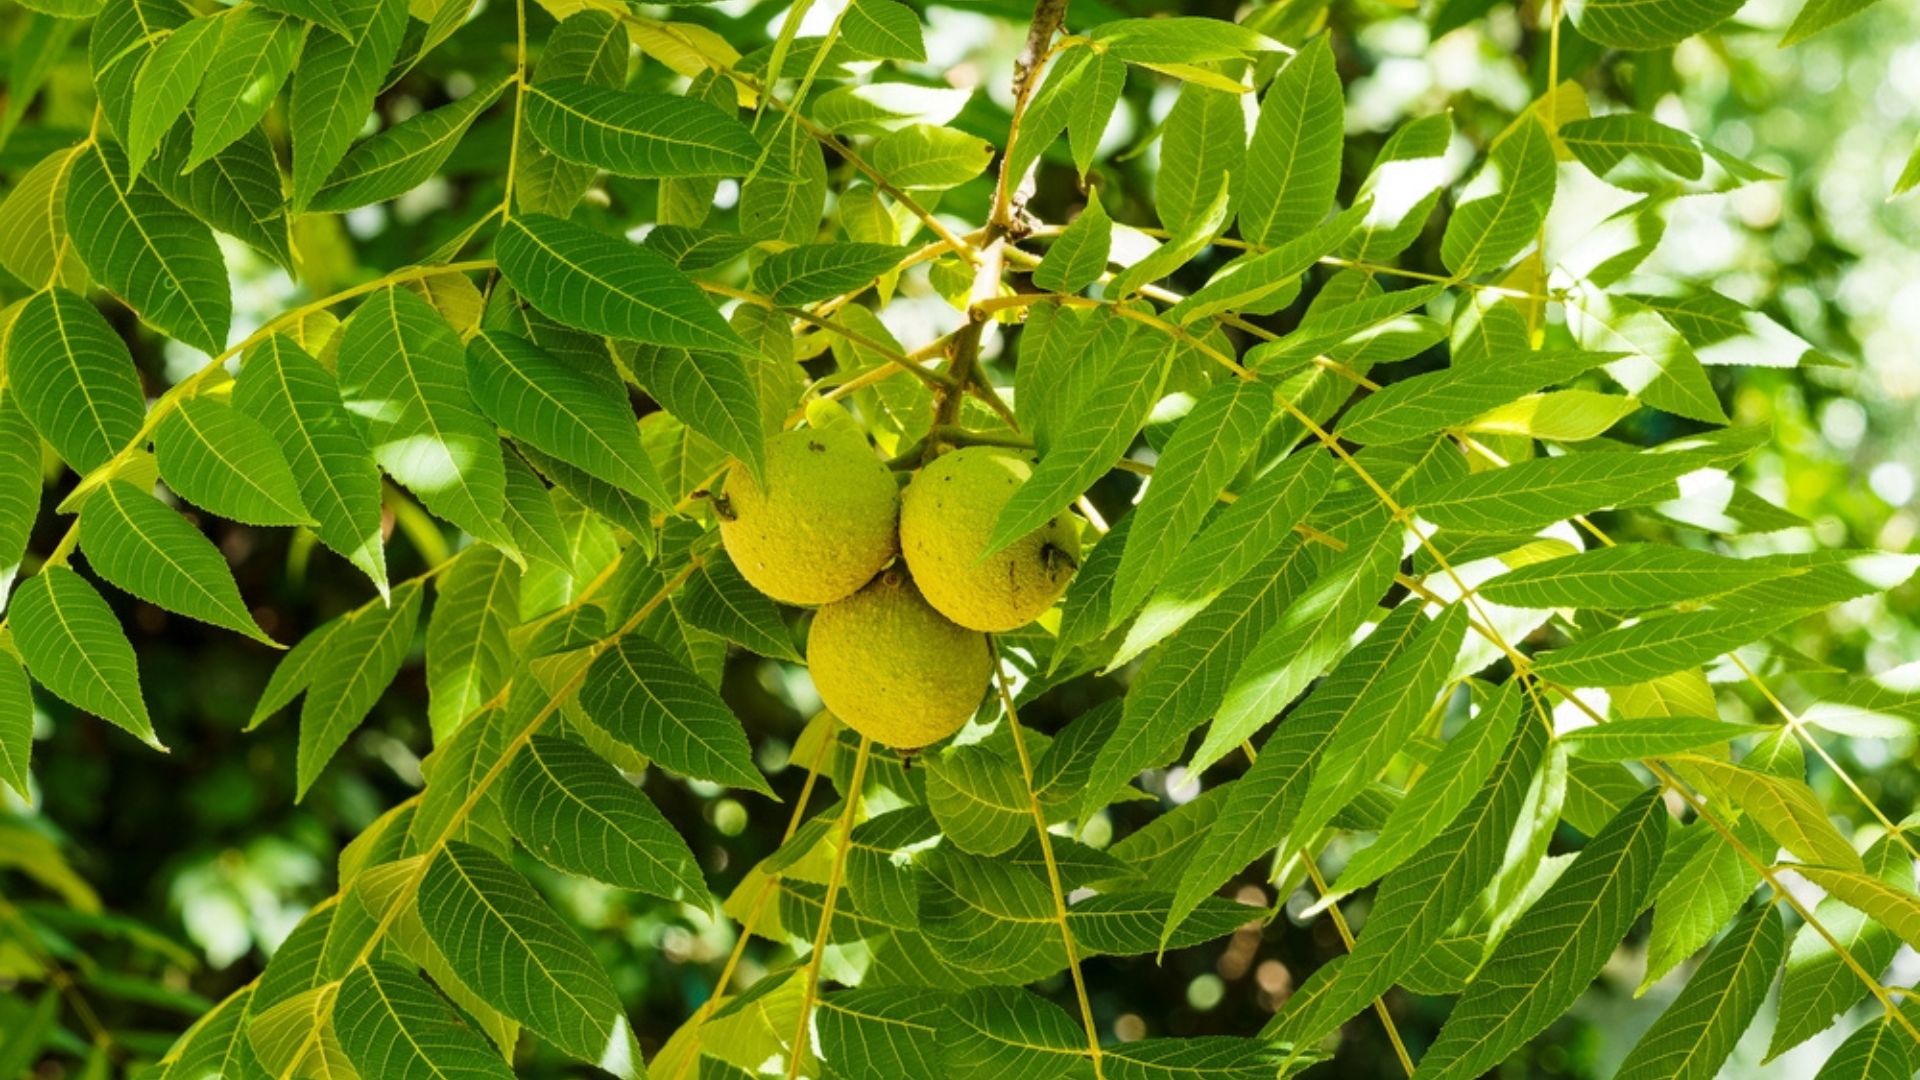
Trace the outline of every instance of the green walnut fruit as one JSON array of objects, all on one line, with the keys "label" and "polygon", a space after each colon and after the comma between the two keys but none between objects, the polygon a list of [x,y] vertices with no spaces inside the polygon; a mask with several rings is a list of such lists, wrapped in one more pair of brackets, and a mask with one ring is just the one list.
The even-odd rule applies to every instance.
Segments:
[{"label": "green walnut fruit", "polygon": [[823,607],[814,618],[807,642],[807,661],[814,684],[825,706],[849,726],[880,743],[900,750],[915,750],[944,739],[962,727],[979,705],[991,677],[989,649],[984,635],[956,625],[929,606],[907,573],[897,566],[886,571],[853,596]]},{"label": "green walnut fruit", "polygon": [[996,447],[968,447],[943,455],[918,471],[903,497],[900,532],[902,554],[916,582],[935,609],[962,626],[986,632],[1005,632],[1025,625],[1047,610],[1065,589],[1078,566],[1080,539],[1074,518],[1064,511],[1046,524],[989,557],[981,559],[1001,510],[1031,475],[1031,459],[1017,452]]},{"label": "green walnut fruit", "polygon": [[716,503],[723,545],[744,578],[764,594],[788,604],[814,606],[840,600],[853,594],[892,559],[897,549],[899,488],[894,475],[871,447],[859,427],[843,411],[819,409],[815,426],[774,435],[766,444],[765,488],[743,467],[735,464]]}]

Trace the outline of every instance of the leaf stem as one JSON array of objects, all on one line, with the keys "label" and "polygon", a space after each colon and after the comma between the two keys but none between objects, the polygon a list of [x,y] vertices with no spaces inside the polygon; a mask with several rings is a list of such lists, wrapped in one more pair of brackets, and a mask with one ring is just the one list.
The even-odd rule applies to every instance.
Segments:
[{"label": "leaf stem", "polygon": [[871,739],[863,735],[856,756],[848,790],[844,794],[844,805],[839,826],[839,837],[821,910],[820,920],[803,977],[801,1004],[786,1069],[787,1080],[797,1080],[808,1049],[811,1013],[818,995],[818,981],[825,951],[831,937],[831,926],[844,875],[854,822],[863,803],[864,778],[871,752]]},{"label": "leaf stem", "polygon": [[1080,968],[1076,944],[1069,921],[1066,901],[1045,814],[1035,791],[1033,766],[1026,747],[997,638],[990,638],[996,687],[1007,717],[1009,731],[1021,769],[1029,810],[1035,824],[1036,834],[1047,874],[1055,910],[1055,916],[1088,1042],[1088,1050],[1096,1080],[1104,1080],[1103,1053],[1083,974]]}]

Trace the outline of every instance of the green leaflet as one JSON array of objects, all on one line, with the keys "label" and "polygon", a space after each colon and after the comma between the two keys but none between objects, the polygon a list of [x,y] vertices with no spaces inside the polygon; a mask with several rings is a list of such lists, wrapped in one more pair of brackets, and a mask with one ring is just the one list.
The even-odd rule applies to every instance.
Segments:
[{"label": "green leaflet", "polygon": [[435,175],[451,154],[476,118],[498,99],[511,80],[503,78],[448,105],[416,115],[353,147],[313,196],[308,209],[319,212],[342,211],[400,196]]},{"label": "green leaflet", "polygon": [[112,479],[88,497],[80,513],[80,541],[90,566],[105,580],[160,607],[238,632],[268,645],[275,642],[254,622],[220,550],[179,514],[127,482]]},{"label": "green leaflet", "polygon": [[609,364],[597,369],[563,363],[531,342],[507,333],[481,332],[467,342],[466,379],[482,412],[511,436],[664,509],[673,505],[641,442],[637,423],[620,382]]},{"label": "green leaflet", "polygon": [[1517,687],[1503,687],[1466,728],[1453,736],[1411,790],[1401,800],[1378,830],[1378,838],[1348,861],[1327,896],[1334,900],[1370,884],[1400,865],[1448,827],[1468,805],[1506,747],[1523,712],[1521,693]]},{"label": "green leaflet", "polygon": [[389,603],[374,601],[342,617],[338,630],[331,631],[319,654],[314,657],[301,712],[296,774],[298,797],[303,797],[328,762],[371,710],[410,652],[425,589],[417,580],[395,588]]},{"label": "green leaflet", "polygon": [[1625,357],[1607,365],[1607,373],[1625,389],[1655,408],[1708,423],[1723,424],[1728,421],[1693,345],[1659,310],[1630,296],[1600,294],[1589,290],[1575,293],[1567,307],[1569,327],[1582,347],[1625,353]]},{"label": "green leaflet", "polygon": [[385,960],[373,959],[355,968],[340,985],[331,1023],[345,1057],[362,1075],[390,1077],[394,1080],[444,1080],[453,1077],[508,1080],[515,1073],[476,1033],[457,1020],[445,1003],[414,971]]},{"label": "green leaflet", "polygon": [[1247,150],[1245,172],[1239,179],[1240,234],[1254,245],[1275,246],[1300,236],[1320,223],[1333,204],[1339,180],[1344,122],[1344,99],[1329,35],[1323,34],[1302,48],[1274,79],[1261,103],[1260,114]]},{"label": "green leaflet", "polygon": [[1907,881],[1891,881],[1866,874],[1863,869],[1851,866],[1808,866],[1795,868],[1801,875],[1836,898],[1890,930],[1909,946],[1920,940],[1920,899]]},{"label": "green leaflet", "polygon": [[535,735],[506,771],[501,803],[508,825],[530,852],[554,867],[623,888],[695,905],[705,903],[706,889],[698,864],[685,841],[641,790],[580,744],[554,736]]},{"label": "green leaflet", "polygon": [[1614,610],[1662,606],[1704,599],[1763,581],[1796,575],[1800,569],[1770,562],[1734,558],[1710,552],[1664,544],[1619,544],[1526,565],[1481,584],[1478,590],[1487,600],[1509,606],[1540,608],[1580,608]]},{"label": "green leaflet", "polygon": [[[1378,695],[1391,694],[1393,686],[1424,665],[1403,663],[1414,658],[1409,649],[1422,625],[1418,605],[1402,605],[1342,661],[1266,741],[1248,771],[1231,785],[1218,817],[1184,868],[1164,932],[1170,934],[1193,907],[1261,854],[1279,848],[1289,856],[1296,847],[1310,843],[1319,828],[1351,799],[1352,791],[1332,791],[1333,785],[1318,778],[1318,766],[1336,743],[1346,743],[1350,759],[1360,736],[1354,717],[1382,706]],[[1351,789],[1370,783],[1374,774],[1357,766],[1351,773],[1330,770],[1330,778]],[[1332,801],[1311,807],[1302,819],[1309,788],[1318,784]],[[1433,696],[1431,690],[1412,712],[1417,722]],[[1396,712],[1408,711],[1394,701]]]},{"label": "green leaflet", "polygon": [[739,206],[740,231],[750,239],[805,243],[816,239],[826,199],[828,179],[822,148],[803,130],[773,110],[762,110],[755,124],[755,134],[767,149],[768,165],[757,170],[742,183]]},{"label": "green leaflet", "polygon": [[291,203],[295,211],[304,211],[346,154],[355,135],[361,130],[400,46],[408,21],[407,0],[349,0],[340,4],[339,21],[350,33],[310,33],[293,77],[288,112],[293,148]]},{"label": "green leaflet", "polygon": [[987,544],[988,556],[1040,527],[1068,505],[1123,454],[1159,397],[1170,364],[1173,340],[1146,333],[1135,335],[1099,376],[1100,380],[1075,407],[1027,480],[1001,510]]},{"label": "green leaflet", "polygon": [[[1135,621],[1112,665],[1118,665],[1176,630],[1204,608],[1292,532],[1332,484],[1335,470],[1332,457],[1314,452],[1299,453],[1258,477],[1228,506],[1207,523],[1166,569],[1164,580]],[[1113,612],[1115,622],[1130,613]]]},{"label": "green leaflet", "polygon": [[753,762],[750,747],[737,719],[717,694],[660,645],[638,633],[629,634],[595,661],[577,698],[588,715],[615,738],[669,770],[690,777],[772,794]]},{"label": "green leaflet", "polygon": [[1041,288],[1063,293],[1075,293],[1093,283],[1106,271],[1112,238],[1112,222],[1101,204],[1096,190],[1089,193],[1087,204],[1076,218],[1054,241],[1032,275],[1033,283]]},{"label": "green leaflet", "polygon": [[503,229],[496,244],[501,272],[538,310],[566,326],[646,343],[750,355],[750,348],[730,329],[696,286],[653,250],[625,242],[568,221],[540,215],[514,217]]},{"label": "green leaflet", "polygon": [[14,643],[27,669],[43,687],[77,707],[115,723],[157,750],[166,750],[155,734],[141,691],[138,666],[131,646],[109,606],[83,578],[65,567],[50,566],[26,581],[14,594],[8,616]]},{"label": "green leaflet", "polygon": [[0,391],[0,611],[4,611],[4,599],[24,558],[43,495],[41,439],[12,396]]},{"label": "green leaflet", "polygon": [[952,128],[916,123],[890,133],[875,141],[870,150],[870,164],[899,188],[947,190],[982,174],[992,157],[993,147],[985,141]]},{"label": "green leaflet", "polygon": [[307,34],[307,25],[298,19],[271,11],[272,3],[243,5],[224,13],[216,54],[223,60],[209,68],[193,103],[191,147],[185,165],[194,171],[254,128],[267,111],[293,69]]},{"label": "green leaflet", "polygon": [[1279,48],[1278,43],[1248,27],[1224,21],[1193,16],[1178,16],[1167,18],[1138,18],[1113,20],[1095,27],[1088,36],[1105,45],[1106,51],[1129,62],[1143,64],[1195,64],[1244,58]]},{"label": "green leaflet", "polygon": [[946,991],[889,987],[861,987],[822,996],[813,1022],[818,1026],[819,1055],[837,1075],[854,1080],[890,1080],[901,1077],[943,1075],[945,1062],[938,1036],[948,1017]]},{"label": "green leaflet", "polygon": [[561,544],[562,525],[550,491],[537,472],[517,453],[508,452],[504,456],[506,479],[506,524],[515,544],[530,558],[563,570],[571,570],[572,560]]},{"label": "green leaflet", "polygon": [[1261,629],[1259,637],[1232,678],[1205,740],[1188,765],[1197,770],[1221,759],[1266,723],[1348,648],[1353,633],[1373,614],[1397,572],[1404,534],[1398,521],[1391,521],[1386,528],[1350,547],[1347,552],[1326,564],[1315,581],[1299,594],[1275,622]]},{"label": "green leaflet", "polygon": [[170,32],[159,44],[148,52],[135,78],[129,127],[124,131],[125,151],[131,175],[137,177],[159,143],[193,100],[214,58],[224,27],[222,17],[209,16],[193,19]]},{"label": "green leaflet", "polygon": [[690,624],[765,656],[799,663],[803,660],[793,643],[792,634],[775,603],[746,582],[730,560],[713,560],[703,564],[671,601],[676,611]]},{"label": "green leaflet", "polygon": [[1167,316],[1186,326],[1202,318],[1228,311],[1250,314],[1270,314],[1290,304],[1299,294],[1301,275],[1346,239],[1371,208],[1371,203],[1364,199],[1323,223],[1271,249],[1237,259],[1212,277],[1206,285],[1170,308]]},{"label": "green leaflet", "polygon": [[1790,46],[1840,23],[1874,4],[1878,0],[1810,0],[1802,8],[1782,39],[1782,47]]},{"label": "green leaflet", "polygon": [[88,273],[76,254],[65,243],[63,187],[73,162],[81,151],[77,148],[50,153],[18,180],[0,204],[0,265],[20,280],[32,284],[53,284],[84,293],[88,281]]},{"label": "green leaflet", "polygon": [[1226,681],[1239,669],[1264,627],[1273,624],[1313,570],[1313,558],[1306,546],[1298,541],[1272,547],[1262,560],[1206,610],[1171,638],[1152,665],[1143,670],[1125,699],[1123,718],[1097,754],[1081,799],[1082,816],[1101,806],[1140,770],[1164,763],[1177,753],[1189,733],[1217,709]]},{"label": "green leaflet", "polygon": [[[1190,83],[1182,86],[1167,120],[1162,140],[1161,169],[1154,182],[1154,207],[1163,226],[1176,237],[1218,232],[1225,224],[1232,201],[1228,178],[1238,179],[1242,175],[1247,143],[1245,114],[1238,95]],[[1117,298],[1126,294],[1117,290],[1110,294]]]},{"label": "green leaflet", "polygon": [[[583,81],[591,85],[617,89],[625,84],[629,62],[630,43],[624,26],[608,12],[587,9],[568,15],[550,35],[535,67],[535,80],[541,83]],[[525,212],[566,215],[595,178],[595,169],[558,158],[533,138],[524,142],[521,157],[516,164],[516,198]]]},{"label": "green leaflet", "polygon": [[1641,186],[1650,169],[1687,180],[1698,180],[1704,172],[1704,158],[1693,136],[1662,124],[1641,113],[1625,112],[1571,121],[1560,129],[1561,142],[1594,174],[1622,186]]},{"label": "green leaflet", "polygon": [[32,296],[14,319],[7,337],[7,396],[69,466],[84,473],[98,468],[131,443],[145,419],[146,405],[138,374],[124,342],[90,303],[63,288],[55,287]]},{"label": "green leaflet", "polygon": [[[327,3],[323,0],[256,0],[255,6],[268,10],[285,13],[324,28],[344,39],[350,40],[359,36],[365,27],[353,21],[357,10],[351,6]],[[359,12],[364,14],[365,8],[361,5]]]},{"label": "green leaflet", "polygon": [[1116,615],[1129,613],[1158,586],[1187,545],[1216,500],[1252,450],[1275,409],[1271,387],[1257,382],[1230,379],[1215,386],[1202,396],[1166,444],[1156,465],[1155,478],[1133,513],[1138,519],[1129,531],[1113,594],[1112,609]]},{"label": "green leaflet", "polygon": [[777,306],[790,307],[822,300],[859,289],[899,263],[907,252],[895,245],[863,243],[826,243],[801,245],[770,255],[753,268],[753,287]]},{"label": "green leaflet", "polygon": [[[1920,1054],[1916,1054],[1912,1037],[1906,1026],[1890,1016],[1868,1023],[1849,1036],[1830,1056],[1813,1080],[1908,1080],[1920,1067]],[[1912,1021],[1911,1010],[1902,1009],[1902,1014]]]},{"label": "green leaflet", "polygon": [[[1831,944],[1809,925],[1803,925],[1794,937],[1787,959],[1781,994],[1796,1007],[1777,1019],[1766,1056],[1772,1059],[1830,1027],[1837,1018],[1867,994],[1857,975]],[[1901,940],[1891,929],[1851,906],[1835,892],[1818,903],[1813,915],[1854,962],[1874,976],[1880,975],[1896,954]],[[1870,847],[1862,859],[1869,874],[1893,888],[1910,891],[1915,883],[1911,859],[1895,837],[1883,837]]]},{"label": "green leaflet", "polygon": [[1546,129],[1532,117],[1522,117],[1515,132],[1494,146],[1486,166],[1462,192],[1442,240],[1442,260],[1454,274],[1462,276],[1502,268],[1534,240],[1553,198],[1556,178],[1555,158]]},{"label": "green leaflet", "polygon": [[1454,132],[1450,113],[1412,118],[1400,126],[1381,148],[1366,180],[1355,197],[1354,205],[1371,204],[1363,221],[1342,245],[1342,255],[1364,261],[1383,261],[1401,253],[1416,240],[1442,195],[1445,174],[1440,167]]},{"label": "green leaflet", "polygon": [[1686,987],[1628,1054],[1616,1075],[1621,1080],[1712,1080],[1764,1002],[1785,951],[1785,931],[1780,912],[1770,903],[1752,906],[1733,926],[1690,979]]},{"label": "green leaflet", "polygon": [[497,549],[481,548],[465,553],[438,581],[438,597],[428,622],[426,637],[426,664],[429,721],[437,743],[443,740],[503,686],[515,662],[507,635],[520,621],[520,569]]},{"label": "green leaflet", "polygon": [[1422,517],[1443,528],[1475,532],[1506,533],[1535,529],[1578,514],[1638,501],[1661,491],[1686,474],[1716,465],[1710,456],[1693,448],[1628,452],[1573,453],[1524,461],[1505,467],[1466,476],[1427,494],[1416,506]]},{"label": "green leaflet", "polygon": [[1636,623],[1607,630],[1566,647],[1541,654],[1535,670],[1539,677],[1568,686],[1620,686],[1639,682],[1700,665],[1788,626],[1809,614],[1805,608],[1753,610],[1703,609],[1649,618]]},{"label": "green leaflet", "polygon": [[1733,724],[1713,719],[1676,716],[1652,716],[1614,720],[1565,733],[1561,741],[1570,755],[1594,761],[1627,761],[1664,756],[1708,747],[1725,745],[1729,740],[1766,730],[1749,725]]},{"label": "green leaflet", "polygon": [[289,650],[276,666],[255,706],[245,730],[251,731],[303,693],[312,682],[316,661],[324,657],[329,638],[349,623],[346,618],[335,618],[312,630]]},{"label": "green leaflet", "polygon": [[681,349],[641,348],[629,364],[635,378],[659,404],[692,431],[731,453],[759,476],[764,462],[764,434],[763,409],[757,377],[768,365],[759,357],[721,352],[690,352]]},{"label": "green leaflet", "polygon": [[1863,870],[1862,860],[1845,836],[1841,835],[1828,819],[1824,807],[1802,780],[1752,770],[1713,758],[1691,755],[1674,759],[1702,781],[1764,827],[1779,845],[1805,861],[1844,869],[1858,876]]},{"label": "green leaflet", "polygon": [[919,16],[909,7],[894,0],[852,0],[840,26],[840,39],[848,46],[867,56],[880,59],[925,61],[926,55]]},{"label": "green leaflet", "polygon": [[26,673],[12,655],[0,651],[0,781],[13,789],[23,801],[29,798],[29,764],[33,742],[34,708],[30,684]]},{"label": "green leaflet", "polygon": [[1398,381],[1358,401],[1341,419],[1337,431],[1342,436],[1363,444],[1393,443],[1422,437],[1462,424],[1523,395],[1568,380],[1608,359],[1608,354],[1568,351],[1530,352],[1516,358],[1502,358],[1499,363],[1458,366]]},{"label": "green leaflet", "polygon": [[343,404],[335,376],[285,335],[275,335],[248,351],[232,394],[234,407],[266,428],[293,469],[299,500],[317,521],[315,529],[321,541],[365,572],[384,593],[387,587],[385,553],[381,537],[381,480],[365,430]]},{"label": "green leaflet", "polygon": [[418,902],[422,923],[462,982],[479,996],[565,1052],[623,1078],[644,1075],[640,1052],[610,980],[577,934],[562,923],[542,897],[506,863],[479,847],[452,841],[433,859],[421,884]]},{"label": "green leaflet", "polygon": [[1574,0],[1567,9],[1574,25],[1581,34],[1599,44],[1628,50],[1644,50],[1666,48],[1713,27],[1733,15],[1742,5],[1741,0]]},{"label": "green leaflet", "polygon": [[1316,973],[1263,1034],[1308,1045],[1325,1036],[1407,973],[1459,917],[1468,912],[1488,882],[1495,879],[1549,748],[1546,731],[1538,725],[1524,724],[1490,776],[1465,810],[1435,839],[1382,881],[1366,926],[1349,956],[1337,966]]},{"label": "green leaflet", "polygon": [[368,298],[345,327],[338,356],[339,387],[348,409],[363,421],[382,470],[420,497],[432,511],[479,538],[509,549],[512,543],[502,521],[505,504],[505,478],[499,441],[492,424],[483,416],[471,397],[464,349],[454,331],[429,303],[408,290],[392,286]]},{"label": "green leaflet", "polygon": [[[1704,822],[1692,829],[1676,831],[1667,851],[1654,903],[1653,929],[1647,945],[1647,966],[1636,993],[1643,993],[1672,969],[1704,946],[1720,931],[1760,883],[1760,873],[1741,855],[1740,848],[1755,852],[1770,843],[1766,833],[1748,816],[1730,822],[1729,831],[1739,847]],[[1851,984],[1858,985],[1850,971],[1844,973]]]},{"label": "green leaflet", "polygon": [[733,117],[705,102],[672,94],[611,89],[583,82],[542,80],[526,89],[526,122],[529,131],[556,156],[571,162],[606,170],[617,175],[641,178],[718,176],[745,176],[754,170],[761,148],[750,130]]},{"label": "green leaflet", "polygon": [[225,518],[253,525],[302,525],[314,523],[301,498],[300,485],[273,435],[263,424],[223,401],[208,397],[185,398],[159,423],[154,440],[161,476],[182,497]]},{"label": "green leaflet", "polygon": [[951,746],[927,758],[926,803],[947,839],[962,850],[977,855],[1000,856],[1030,833],[1034,826],[1025,784],[1017,762],[982,744]]},{"label": "green leaflet", "polygon": [[165,1067],[157,1075],[158,1080],[203,1080],[214,1077],[259,1075],[263,1070],[246,1035],[246,1022],[254,991],[250,986],[237,991],[199,1019],[173,1046],[159,1064]]},{"label": "green leaflet", "polygon": [[493,706],[462,718],[456,730],[436,733],[436,748],[421,764],[428,785],[406,830],[404,850],[429,852],[449,839],[481,845],[504,855],[511,845],[499,806],[498,789],[481,787],[482,780],[503,763],[510,741],[531,729],[543,702],[535,700],[539,695],[530,688],[510,698],[504,706]]},{"label": "green leaflet", "polygon": [[284,209],[280,172],[271,142],[263,131],[251,128],[201,166],[185,172],[189,126],[182,121],[161,142],[145,176],[168,199],[201,220],[245,242],[288,269],[293,266],[289,225]]},{"label": "green leaflet", "polygon": [[1460,1080],[1480,1075],[1533,1037],[1578,998],[1639,915],[1663,851],[1668,821],[1657,791],[1649,789],[1627,807],[1580,851],[1572,864],[1517,921],[1497,945],[1463,995],[1416,1071],[1415,1080]]},{"label": "green leaflet", "polygon": [[225,264],[211,231],[144,181],[127,179],[126,160],[113,144],[96,143],[75,159],[68,177],[63,210],[65,226],[82,261],[100,283],[122,298],[147,324],[204,352],[217,353],[226,343],[231,316],[231,301]]}]

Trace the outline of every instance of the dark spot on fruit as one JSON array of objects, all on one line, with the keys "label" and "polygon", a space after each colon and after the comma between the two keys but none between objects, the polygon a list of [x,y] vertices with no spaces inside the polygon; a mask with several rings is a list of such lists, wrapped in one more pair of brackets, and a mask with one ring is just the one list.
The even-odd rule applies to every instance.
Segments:
[{"label": "dark spot on fruit", "polygon": [[722,494],[711,496],[716,514],[723,521],[732,522],[738,519],[728,497]]},{"label": "dark spot on fruit", "polygon": [[809,440],[807,444],[810,451],[815,452],[825,452],[826,448],[824,445],[816,441]]}]

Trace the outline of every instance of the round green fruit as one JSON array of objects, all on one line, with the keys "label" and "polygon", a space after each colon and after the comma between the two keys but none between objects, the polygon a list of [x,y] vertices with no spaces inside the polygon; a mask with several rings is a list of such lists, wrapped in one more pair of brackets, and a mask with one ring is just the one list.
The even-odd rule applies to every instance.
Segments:
[{"label": "round green fruit", "polygon": [[765,488],[738,463],[728,473],[723,493],[716,501],[722,543],[743,577],[761,592],[784,603],[812,606],[830,603],[852,595],[892,559],[897,549],[899,488],[894,475],[878,457],[857,425],[843,414],[817,426],[777,434],[766,442]]},{"label": "round green fruit", "polygon": [[906,563],[930,604],[961,626],[987,632],[1004,632],[1024,626],[1048,609],[1064,591],[1078,565],[1080,541],[1075,519],[1064,511],[1044,525],[982,560],[1000,511],[1032,474],[1031,459],[1009,449],[979,446],[960,449],[937,458],[918,472],[904,494],[900,526],[901,550]]},{"label": "round green fruit", "polygon": [[822,608],[815,617],[807,641],[807,660],[813,682],[825,706],[849,726],[880,743],[900,750],[915,750],[944,739],[962,727],[978,707],[991,676],[991,659],[985,635],[959,627],[931,608],[906,572],[897,566],[885,572],[853,596]]}]

